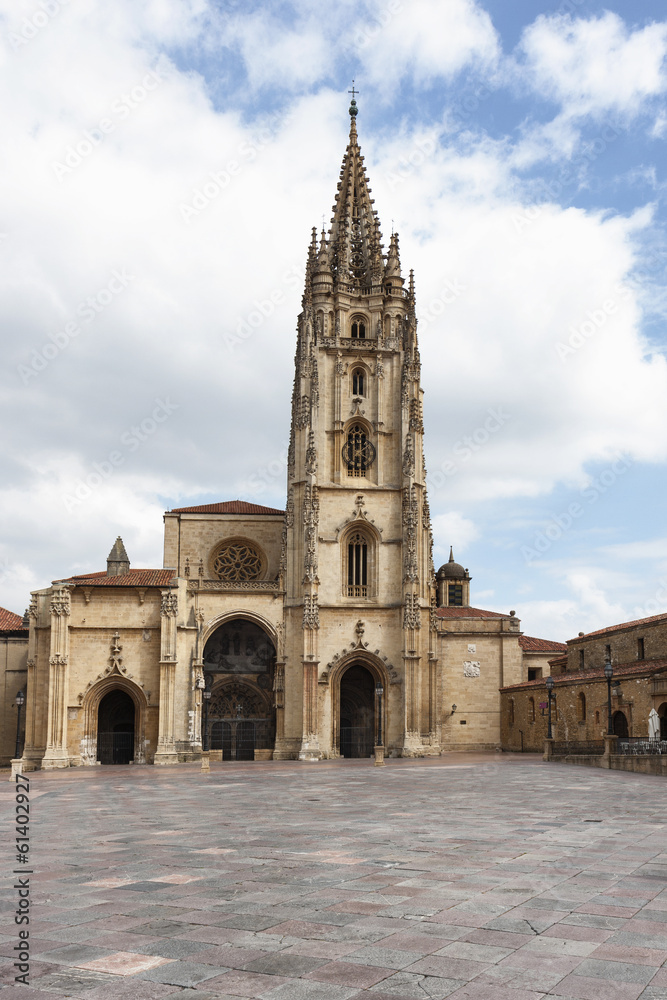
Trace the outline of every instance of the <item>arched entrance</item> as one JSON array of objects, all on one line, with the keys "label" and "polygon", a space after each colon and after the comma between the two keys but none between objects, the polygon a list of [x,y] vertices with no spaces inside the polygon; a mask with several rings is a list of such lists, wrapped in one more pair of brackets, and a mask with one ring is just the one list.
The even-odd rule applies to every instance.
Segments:
[{"label": "arched entrance", "polygon": [[667,702],[663,702],[657,710],[660,723],[660,737],[661,741],[667,741]]},{"label": "arched entrance", "polygon": [[234,619],[224,623],[210,636],[204,647],[203,662],[206,685],[212,692],[208,708],[209,744],[211,750],[221,750],[224,760],[253,760],[256,750],[271,750],[275,742],[275,712],[273,691],[276,656],[275,646],[264,630],[254,622],[244,619]]},{"label": "arched entrance", "polygon": [[113,689],[101,699],[98,710],[97,741],[97,758],[101,764],[127,764],[134,759],[135,723],[135,708],[134,701],[127,692],[121,689]]},{"label": "arched entrance", "polygon": [[614,734],[620,737],[628,737],[629,735],[628,724],[626,716],[620,709],[613,714],[612,723]]},{"label": "arched entrance", "polygon": [[375,681],[370,671],[359,664],[353,664],[343,674],[340,684],[340,713],[339,746],[341,756],[353,758],[368,757],[372,755],[375,741]]}]

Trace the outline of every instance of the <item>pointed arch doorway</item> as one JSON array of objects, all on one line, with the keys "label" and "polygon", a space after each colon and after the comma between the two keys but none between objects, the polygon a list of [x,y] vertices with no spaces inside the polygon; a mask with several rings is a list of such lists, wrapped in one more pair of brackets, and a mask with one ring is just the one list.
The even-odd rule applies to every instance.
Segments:
[{"label": "pointed arch doorway", "polygon": [[340,681],[339,740],[340,756],[348,758],[360,758],[372,756],[375,740],[376,719],[375,714],[375,680],[370,671],[360,664],[352,664],[342,676]]},{"label": "pointed arch doorway", "polygon": [[135,725],[135,703],[127,692],[118,688],[110,691],[100,700],[98,711],[97,740],[97,758],[101,764],[128,764],[134,760]]}]

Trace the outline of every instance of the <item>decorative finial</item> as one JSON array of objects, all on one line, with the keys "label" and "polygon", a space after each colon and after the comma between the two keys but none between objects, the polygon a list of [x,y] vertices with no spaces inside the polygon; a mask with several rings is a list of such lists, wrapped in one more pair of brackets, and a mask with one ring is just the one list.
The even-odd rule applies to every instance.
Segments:
[{"label": "decorative finial", "polygon": [[355,82],[353,78],[353,88],[347,92],[352,94],[352,98],[349,110],[349,113],[353,121],[353,123],[358,113],[357,103],[355,97],[359,92],[355,88],[354,84]]}]

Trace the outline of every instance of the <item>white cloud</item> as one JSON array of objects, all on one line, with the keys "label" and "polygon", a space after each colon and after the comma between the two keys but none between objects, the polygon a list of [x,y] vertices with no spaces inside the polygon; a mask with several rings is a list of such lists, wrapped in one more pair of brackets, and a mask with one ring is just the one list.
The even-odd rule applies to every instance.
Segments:
[{"label": "white cloud", "polygon": [[450,511],[433,517],[433,529],[434,537],[441,543],[434,545],[434,560],[436,564],[436,568],[448,559],[450,546],[453,547],[455,559],[459,561],[468,547],[479,535],[479,531],[474,522],[459,511]]},{"label": "white cloud", "polygon": [[541,15],[523,33],[520,49],[525,57],[528,76],[534,88],[543,96],[559,103],[567,116],[577,117],[590,114],[621,113],[635,114],[647,100],[664,93],[667,88],[667,23],[654,23],[631,31],[616,13],[606,11],[597,17],[574,19]]},{"label": "white cloud", "polygon": [[439,0],[380,0],[369,8],[370,18],[356,26],[352,38],[360,56],[364,56],[363,75],[391,95],[404,76],[409,75],[418,83],[439,79],[449,79],[468,65],[487,70],[495,64],[499,56],[499,42],[489,14],[473,0],[448,0],[447,4]]}]

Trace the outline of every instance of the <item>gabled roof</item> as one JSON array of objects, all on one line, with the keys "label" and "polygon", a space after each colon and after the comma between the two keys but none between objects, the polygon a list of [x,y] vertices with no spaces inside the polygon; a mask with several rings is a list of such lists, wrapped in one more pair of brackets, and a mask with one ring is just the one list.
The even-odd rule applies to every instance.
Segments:
[{"label": "gabled roof", "polygon": [[0,632],[5,632],[21,630],[28,631],[26,627],[23,624],[23,618],[20,616],[4,608],[0,607]]},{"label": "gabled roof", "polygon": [[661,614],[622,623],[597,630],[587,633],[582,636],[568,640],[568,645],[575,645],[579,642],[586,640],[592,637],[618,632],[630,629],[634,627],[662,622],[667,622],[667,612]]},{"label": "gabled roof", "polygon": [[[648,676],[667,670],[667,658],[658,660],[632,661],[625,664],[613,665],[614,680],[632,677]],[[604,681],[604,666],[569,673],[569,672],[552,677],[556,687],[583,683],[587,681]],[[545,677],[502,688],[500,690],[511,690],[545,686]]]},{"label": "gabled roof", "polygon": [[89,587],[105,586],[110,587],[167,587],[176,575],[176,569],[130,569],[128,573],[120,576],[108,576],[106,570],[89,574],[77,575],[58,582],[74,586]]},{"label": "gabled roof", "polygon": [[206,514],[247,515],[284,515],[285,511],[239,500],[173,509],[167,513],[178,514],[187,514],[191,513]]},{"label": "gabled roof", "polygon": [[441,607],[436,610],[436,616],[443,619],[465,619],[469,618],[482,619],[491,619],[510,618],[510,614],[505,614],[469,607],[451,606],[453,607]]},{"label": "gabled roof", "polygon": [[527,652],[553,652],[555,653],[568,650],[566,644],[559,642],[522,635],[519,638],[519,643],[522,649]]}]

